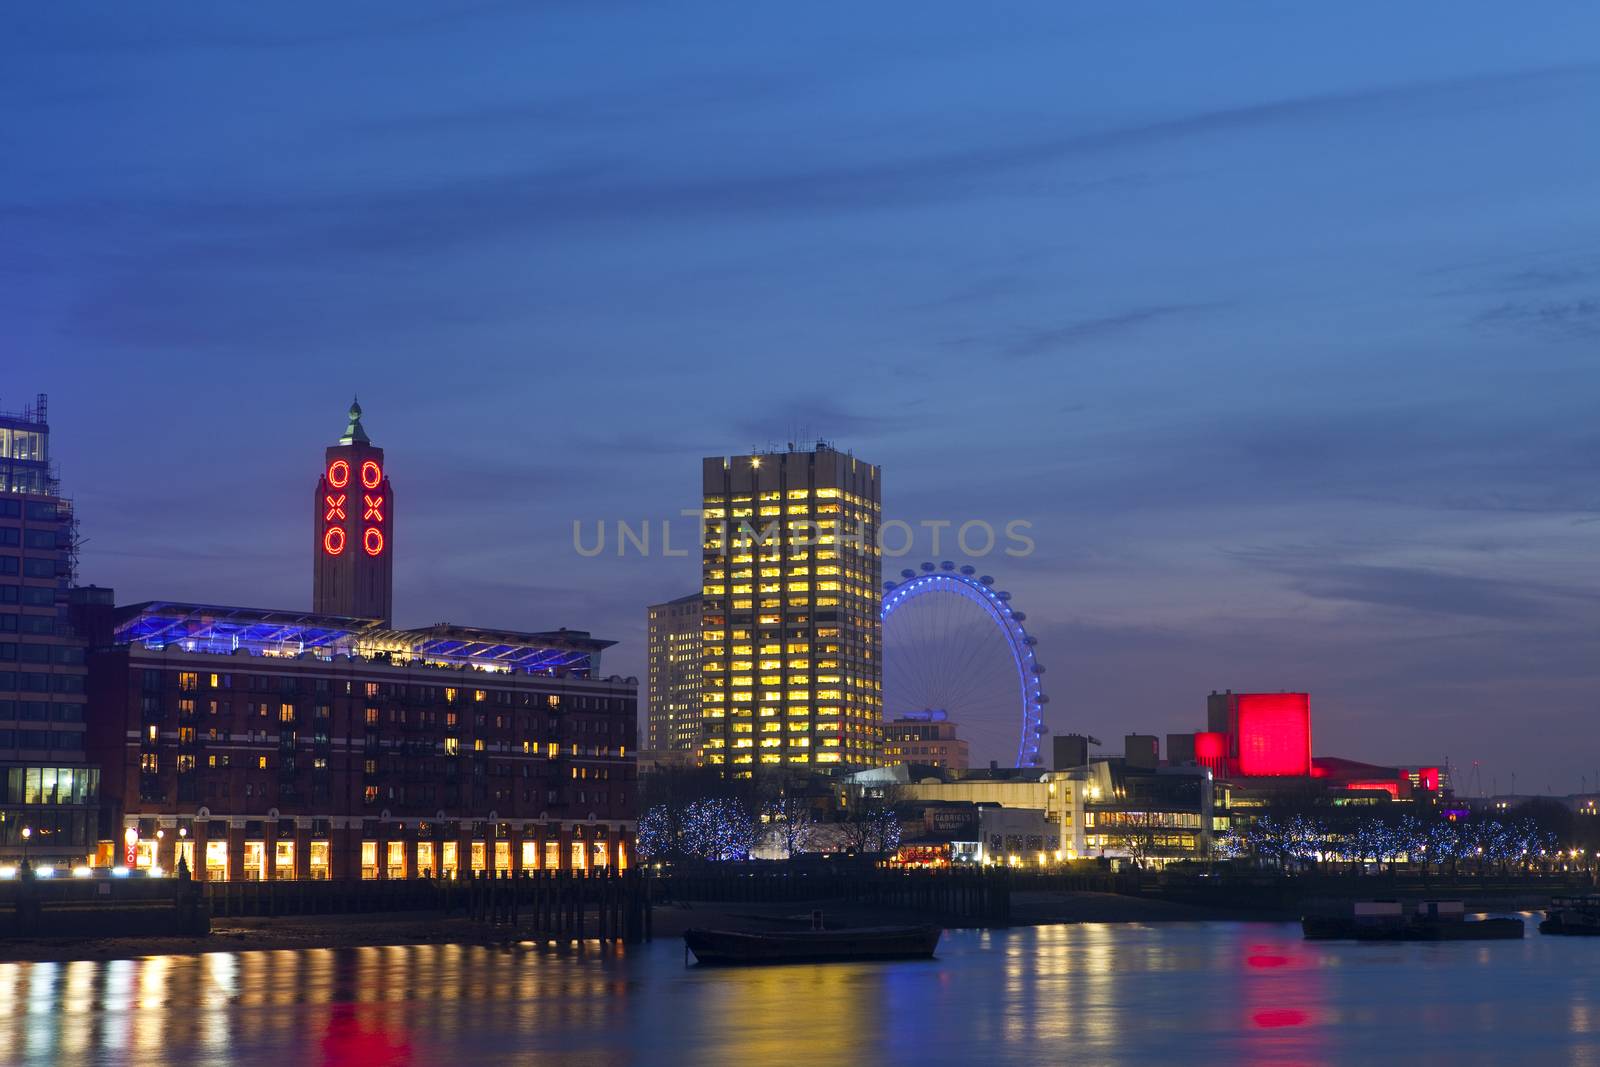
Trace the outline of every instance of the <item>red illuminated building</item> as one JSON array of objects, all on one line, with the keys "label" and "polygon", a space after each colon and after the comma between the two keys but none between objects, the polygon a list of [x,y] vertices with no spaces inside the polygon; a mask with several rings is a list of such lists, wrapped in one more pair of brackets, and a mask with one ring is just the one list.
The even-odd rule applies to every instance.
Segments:
[{"label": "red illuminated building", "polygon": [[1233,693],[1210,693],[1207,706],[1208,730],[1191,734],[1168,735],[1169,760],[1175,765],[1191,763],[1208,768],[1216,778],[1231,782],[1236,799],[1248,793],[1273,794],[1297,791],[1340,795],[1347,799],[1406,800],[1419,795],[1442,794],[1445,785],[1437,766],[1387,767],[1332,757],[1313,757],[1309,694],[1301,693]]},{"label": "red illuminated building", "polygon": [[1278,694],[1237,694],[1232,709],[1232,734],[1238,775],[1246,777],[1287,776],[1306,776],[1311,772],[1311,733],[1309,695],[1301,693]]}]

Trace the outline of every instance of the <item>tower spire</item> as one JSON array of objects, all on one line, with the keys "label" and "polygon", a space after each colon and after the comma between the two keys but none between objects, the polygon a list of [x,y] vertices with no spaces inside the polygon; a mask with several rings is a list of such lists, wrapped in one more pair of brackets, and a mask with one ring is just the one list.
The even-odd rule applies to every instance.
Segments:
[{"label": "tower spire", "polygon": [[347,444],[360,443],[369,444],[370,440],[361,423],[362,409],[357,398],[353,398],[348,414],[348,425],[339,440],[339,444]]}]

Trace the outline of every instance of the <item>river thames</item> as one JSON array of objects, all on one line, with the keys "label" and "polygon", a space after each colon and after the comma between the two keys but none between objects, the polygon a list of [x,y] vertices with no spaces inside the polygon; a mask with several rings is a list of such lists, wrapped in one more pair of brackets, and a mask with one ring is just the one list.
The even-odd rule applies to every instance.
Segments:
[{"label": "river thames", "polygon": [[226,953],[104,961],[0,964],[0,1045],[9,1064],[39,1067],[74,1064],[466,1065],[503,1062],[587,1065],[974,1064],[1343,1064],[1347,1063],[1600,1065],[1600,941],[1539,936],[1531,923],[1525,941],[1373,945],[1304,942],[1292,924],[1077,925],[947,933],[936,961],[897,964],[797,966],[746,970],[685,968],[681,940],[662,940],[641,948],[557,952],[440,945]]}]

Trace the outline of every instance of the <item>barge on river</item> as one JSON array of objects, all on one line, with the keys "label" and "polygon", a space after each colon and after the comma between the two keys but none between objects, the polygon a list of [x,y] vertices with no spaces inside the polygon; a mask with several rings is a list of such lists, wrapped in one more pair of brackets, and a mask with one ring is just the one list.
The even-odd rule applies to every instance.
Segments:
[{"label": "barge on river", "polygon": [[1544,934],[1575,936],[1600,936],[1600,895],[1554,897],[1538,930]]},{"label": "barge on river", "polygon": [[1463,901],[1457,900],[1425,900],[1410,909],[1397,900],[1353,901],[1347,914],[1308,914],[1301,919],[1304,936],[1309,940],[1403,941],[1443,941],[1523,938],[1525,931],[1521,918],[1466,919]]}]

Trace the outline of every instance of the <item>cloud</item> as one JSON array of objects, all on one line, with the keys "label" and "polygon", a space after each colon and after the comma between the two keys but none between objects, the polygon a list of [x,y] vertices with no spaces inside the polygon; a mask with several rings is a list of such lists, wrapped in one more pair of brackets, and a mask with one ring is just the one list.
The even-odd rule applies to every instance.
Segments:
[{"label": "cloud", "polygon": [[841,448],[847,440],[877,440],[913,428],[925,427],[926,419],[910,413],[864,412],[852,409],[821,396],[809,398],[791,398],[773,405],[762,415],[741,419],[733,424],[727,437],[730,442],[749,441],[752,447],[765,448],[780,442],[800,443],[821,438]]},{"label": "cloud", "polygon": [[1199,314],[1223,306],[1215,303],[1161,304],[1136,306],[1114,314],[1080,319],[1059,326],[1022,332],[1000,343],[999,353],[1014,358],[1026,358],[1083,344],[1103,341],[1110,337],[1134,331],[1153,323]]},{"label": "cloud", "polygon": [[1588,339],[1600,334],[1600,299],[1586,298],[1577,300],[1535,302],[1517,301],[1504,303],[1480,313],[1473,321],[1476,327],[1495,330],[1504,329],[1559,340]]},{"label": "cloud", "polygon": [[1344,561],[1340,556],[1384,551],[1381,545],[1304,544],[1238,549],[1224,553],[1238,562],[1288,578],[1291,589],[1314,599],[1344,602],[1410,613],[1496,621],[1511,624],[1545,621],[1586,606],[1591,596],[1573,588],[1464,573],[1432,567]]}]

